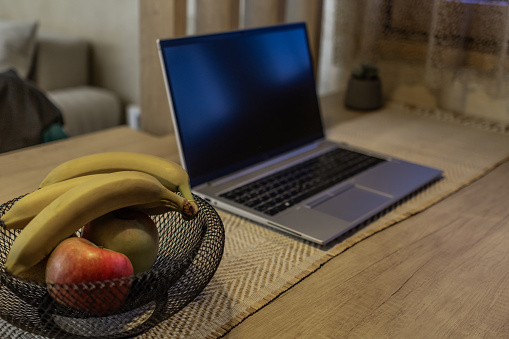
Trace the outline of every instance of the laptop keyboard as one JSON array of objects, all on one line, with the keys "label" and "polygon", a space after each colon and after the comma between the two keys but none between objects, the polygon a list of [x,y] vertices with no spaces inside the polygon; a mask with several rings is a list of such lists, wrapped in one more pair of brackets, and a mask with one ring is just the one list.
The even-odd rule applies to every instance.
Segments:
[{"label": "laptop keyboard", "polygon": [[371,156],[340,148],[336,148],[321,155],[268,176],[221,194],[220,196],[252,208],[256,210],[272,216],[356,174],[385,160]]}]

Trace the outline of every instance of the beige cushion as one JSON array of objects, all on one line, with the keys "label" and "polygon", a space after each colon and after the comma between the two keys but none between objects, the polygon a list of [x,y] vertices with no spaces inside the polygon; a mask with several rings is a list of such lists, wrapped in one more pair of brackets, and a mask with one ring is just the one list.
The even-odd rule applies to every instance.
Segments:
[{"label": "beige cushion", "polygon": [[46,91],[88,85],[89,81],[89,59],[90,47],[88,42],[84,39],[67,36],[51,32],[41,31],[38,38],[37,45],[35,65],[33,72],[33,79],[39,88]]},{"label": "beige cushion", "polygon": [[37,30],[38,25],[37,22],[30,22],[12,21],[0,20],[0,71],[4,71],[10,68],[15,69],[19,76],[25,78],[28,76],[33,56]]},{"label": "beige cushion", "polygon": [[55,90],[48,93],[49,99],[61,110],[64,122],[64,131],[69,136],[75,136],[105,129],[119,125],[123,122],[123,115],[121,102],[117,95],[110,91],[102,88],[87,86],[82,86],[63,89]]}]

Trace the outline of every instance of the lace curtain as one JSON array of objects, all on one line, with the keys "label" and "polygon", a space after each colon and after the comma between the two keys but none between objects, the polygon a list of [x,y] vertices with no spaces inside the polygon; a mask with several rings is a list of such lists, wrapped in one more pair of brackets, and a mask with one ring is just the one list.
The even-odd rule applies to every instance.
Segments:
[{"label": "lace curtain", "polygon": [[371,63],[379,67],[384,89],[384,94],[387,99],[418,106],[438,108],[470,115],[482,116],[489,119],[509,122],[509,63],[508,55],[509,27],[509,7],[507,1],[457,0],[325,0],[324,13],[323,45],[321,58],[320,89],[322,93],[330,91],[343,91],[352,68],[362,63]]}]

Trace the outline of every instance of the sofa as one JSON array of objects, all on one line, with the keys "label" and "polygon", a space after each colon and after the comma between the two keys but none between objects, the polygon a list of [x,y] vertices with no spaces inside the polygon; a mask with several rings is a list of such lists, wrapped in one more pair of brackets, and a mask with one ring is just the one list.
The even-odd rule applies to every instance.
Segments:
[{"label": "sofa", "polygon": [[38,36],[33,67],[30,74],[30,78],[41,90],[45,92],[50,100],[61,110],[64,122],[63,129],[68,136],[76,136],[112,127],[123,123],[123,110],[121,101],[117,94],[107,89],[92,85],[91,78],[90,46],[86,40],[78,38],[65,36],[46,32],[41,32]]},{"label": "sofa", "polygon": [[[40,111],[49,105],[53,105],[61,114],[61,118],[52,121],[61,125],[61,132],[57,138],[76,136],[113,127],[124,123],[123,105],[121,100],[117,94],[105,88],[93,85],[92,78],[93,73],[91,56],[94,48],[84,39],[38,29],[38,22],[13,22],[0,20],[0,72],[15,71],[19,78],[26,83],[26,87],[30,87],[31,92],[38,91],[44,97],[42,101],[38,99],[38,106],[34,111]],[[13,128],[24,129],[36,128],[45,129],[50,127],[39,122],[33,126],[26,126],[26,121],[34,121],[29,117],[24,117],[25,126],[19,126],[13,125]],[[51,141],[52,138],[43,137],[44,130],[33,132],[41,133],[40,142]],[[22,112],[15,112],[18,117],[22,114],[28,114],[29,108]],[[2,117],[4,130],[6,121],[14,121]],[[34,141],[26,141],[24,146],[30,146]],[[5,145],[8,141],[2,140],[0,135],[0,141]],[[19,148],[19,143],[13,148]],[[35,113],[39,116],[41,112]]]}]

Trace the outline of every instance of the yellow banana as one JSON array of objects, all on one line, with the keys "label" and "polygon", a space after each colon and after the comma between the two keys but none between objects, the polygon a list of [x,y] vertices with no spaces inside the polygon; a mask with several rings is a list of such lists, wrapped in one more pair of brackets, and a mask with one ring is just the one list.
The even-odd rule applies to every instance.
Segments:
[{"label": "yellow banana", "polygon": [[20,233],[11,246],[5,265],[7,271],[16,275],[32,267],[49,254],[61,241],[74,233],[87,223],[98,217],[118,209],[136,205],[149,205],[157,203],[183,211],[190,208],[186,199],[164,187],[159,181],[149,174],[135,171],[121,171],[90,179],[72,188],[57,198],[36,215]]},{"label": "yellow banana", "polygon": [[39,189],[24,196],[13,204],[13,205],[1,218],[4,224],[7,229],[15,229],[24,228],[28,223],[31,220],[44,208],[55,199],[70,189],[86,181],[95,176],[101,176],[105,174],[99,174],[95,175],[85,176],[71,179],[56,183]]},{"label": "yellow banana", "polygon": [[158,204],[160,205],[154,206],[139,205],[130,207],[129,208],[140,211],[149,215],[161,215],[172,211],[174,210],[170,207],[162,205]]},{"label": "yellow banana", "polygon": [[[45,186],[24,196],[19,200],[15,202],[11,208],[3,215],[1,219],[4,224],[6,229],[22,229],[43,209],[55,199],[70,189],[86,181],[98,176],[103,176],[107,174],[93,174],[66,180]],[[131,208],[139,210],[150,215],[157,215],[166,213],[172,211],[180,211],[182,208],[175,208],[171,206],[166,206],[159,203],[136,206],[131,206]]]},{"label": "yellow banana", "polygon": [[44,187],[53,183],[84,175],[100,173],[108,173],[127,170],[144,172],[153,175],[168,189],[175,192],[179,191],[185,199],[189,201],[193,209],[192,216],[196,215],[198,209],[191,192],[188,173],[178,164],[156,156],[146,154],[131,152],[103,152],[76,158],[63,163],[52,170],[42,182],[39,187]]}]

